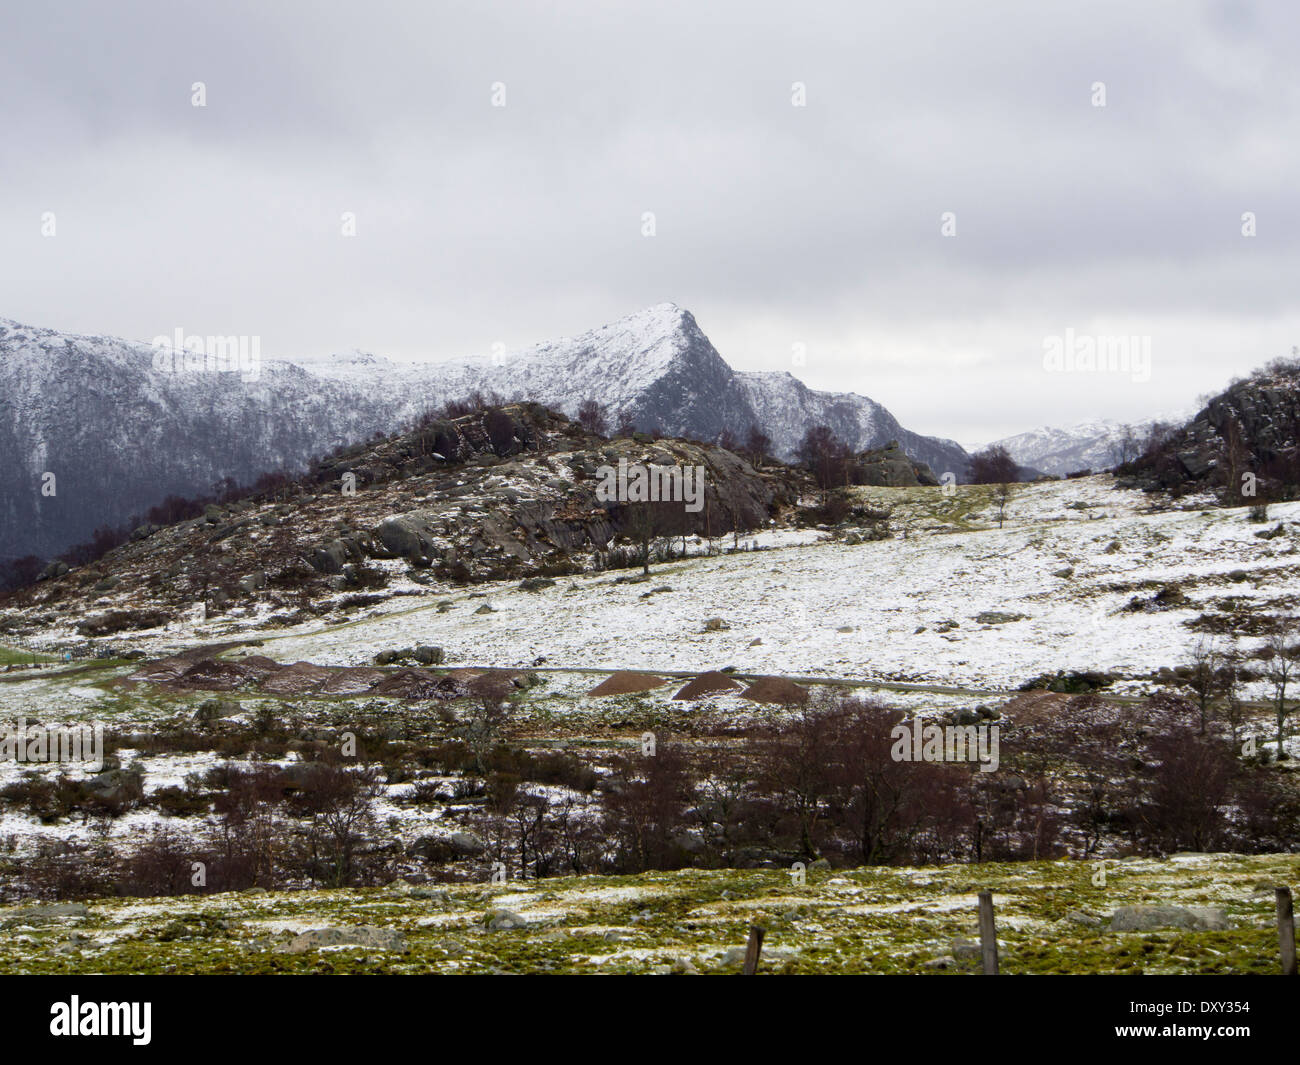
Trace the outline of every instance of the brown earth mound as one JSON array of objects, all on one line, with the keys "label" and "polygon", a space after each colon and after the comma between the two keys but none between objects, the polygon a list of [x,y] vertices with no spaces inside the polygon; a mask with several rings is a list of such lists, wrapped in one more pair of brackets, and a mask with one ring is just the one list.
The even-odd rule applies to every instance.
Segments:
[{"label": "brown earth mound", "polygon": [[457,698],[466,694],[465,686],[453,678],[439,675],[428,671],[413,669],[403,669],[386,676],[368,690],[373,694],[412,699],[434,699],[445,700]]},{"label": "brown earth mound", "polygon": [[[127,679],[161,684],[175,681],[197,664],[203,662],[214,662],[222,652],[241,645],[241,640],[200,646],[160,659],[145,663]],[[248,674],[259,679],[281,669],[279,664],[264,656],[253,655],[236,661]]]},{"label": "brown earth mound", "polygon": [[741,698],[761,703],[787,705],[800,705],[807,702],[810,694],[808,690],[784,678],[776,677],[767,677],[759,680],[740,693]]},{"label": "brown earth mound", "polygon": [[711,671],[699,675],[688,683],[673,696],[673,700],[695,700],[703,698],[709,695],[736,690],[742,688],[740,684],[725,674],[715,671]]},{"label": "brown earth mound", "polygon": [[265,656],[255,655],[235,660],[218,659],[190,651],[142,665],[128,680],[151,682],[177,691],[190,690],[228,691],[246,685],[255,685],[263,692],[281,695],[303,694],[348,695],[372,694],[408,699],[455,699],[467,695],[466,678],[480,671],[457,671],[460,675],[445,676],[431,671],[411,668],[391,671],[370,667],[326,667],[303,661],[284,666]]},{"label": "brown earth mound", "polygon": [[668,683],[665,679],[652,675],[623,671],[612,674],[588,692],[589,696],[598,697],[630,694],[654,689]]},{"label": "brown earth mound", "polygon": [[263,682],[260,688],[265,692],[277,694],[301,694],[315,691],[331,677],[335,671],[329,668],[302,661],[284,667]]},{"label": "brown earth mound", "polygon": [[226,691],[231,690],[253,679],[253,674],[234,662],[205,658],[191,665],[172,681],[173,686],[177,688],[217,691]]},{"label": "brown earth mound", "polygon": [[259,655],[251,655],[246,657],[236,658],[232,660],[250,675],[255,677],[259,681],[278,672],[283,668],[281,664],[265,656]]},{"label": "brown earth mound", "polygon": [[1029,723],[1055,716],[1078,696],[1041,690],[1036,690],[1017,695],[1005,703],[1001,708],[1002,715],[1011,721]]},{"label": "brown earth mound", "polygon": [[388,674],[383,670],[369,667],[339,668],[319,689],[319,694],[344,695],[355,695],[369,692]]}]

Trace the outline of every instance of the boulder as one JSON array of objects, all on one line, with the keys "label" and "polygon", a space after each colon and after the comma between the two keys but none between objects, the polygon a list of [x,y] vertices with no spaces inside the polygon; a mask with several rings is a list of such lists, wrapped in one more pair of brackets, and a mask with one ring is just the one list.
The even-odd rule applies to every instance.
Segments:
[{"label": "boulder", "polygon": [[1227,914],[1221,908],[1204,906],[1182,907],[1170,905],[1136,905],[1121,907],[1113,912],[1109,929],[1113,932],[1148,931],[1171,928],[1193,930],[1223,930],[1229,927]]},{"label": "boulder", "polygon": [[520,915],[510,910],[499,910],[489,913],[486,919],[486,927],[492,931],[504,931],[517,930],[527,926],[527,921]]},{"label": "boulder", "polygon": [[267,583],[266,574],[262,571],[256,571],[239,579],[239,588],[246,593],[252,593],[265,587]]},{"label": "boulder", "polygon": [[374,536],[382,548],[382,553],[392,557],[404,557],[409,559],[432,558],[435,550],[434,536],[429,517],[418,512],[389,517],[374,528]]},{"label": "boulder", "polygon": [[0,923],[7,925],[20,924],[32,921],[45,921],[86,916],[90,913],[86,904],[71,902],[58,902],[44,904],[20,906],[0,911]]},{"label": "boulder", "polygon": [[344,565],[349,559],[349,554],[341,539],[334,539],[313,549],[308,556],[308,562],[318,573],[328,575],[341,574]]},{"label": "boulder", "polygon": [[869,449],[859,453],[854,461],[853,478],[855,483],[874,486],[897,487],[933,486],[939,483],[929,466],[924,463],[913,461],[903,450],[898,441],[891,441],[882,448]]},{"label": "boulder", "polygon": [[307,930],[294,937],[287,943],[277,948],[282,953],[299,954],[324,947],[350,946],[400,952],[407,950],[406,936],[401,930],[369,926],[341,926]]},{"label": "boulder", "polygon": [[110,769],[91,778],[86,782],[87,789],[97,798],[103,801],[116,804],[138,799],[143,796],[143,772],[135,766],[130,769]]}]

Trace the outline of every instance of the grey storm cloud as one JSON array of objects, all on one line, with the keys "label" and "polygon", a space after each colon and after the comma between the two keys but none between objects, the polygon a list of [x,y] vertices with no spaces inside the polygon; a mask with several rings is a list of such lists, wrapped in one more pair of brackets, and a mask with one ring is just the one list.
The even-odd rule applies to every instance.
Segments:
[{"label": "grey storm cloud", "polygon": [[[1300,8],[1278,3],[1177,2],[1011,3],[203,3],[169,2],[10,6],[0,17],[0,110],[3,120],[0,315],[63,329],[145,338],[174,331],[260,334],[265,352],[300,358],[357,347],[404,359],[440,358],[571,334],[665,299],[690,308],[726,358],[741,368],[794,370],[815,386],[857,390],[886,403],[909,427],[973,442],[1040,424],[1170,411],[1298,343],[1300,83],[1292,74]],[[1042,371],[1043,337],[1070,328],[1151,336],[1152,380],[1068,379]],[[41,236],[42,213],[55,213],[58,237]],[[357,236],[340,235],[342,212],[355,213]],[[191,107],[191,84],[202,81],[208,106]],[[1258,236],[1242,237],[1242,213],[1255,214]],[[656,236],[641,236],[643,213],[655,213]],[[791,106],[793,83],[806,86],[806,107]],[[956,236],[940,235],[945,211],[956,215]],[[790,366],[793,344],[808,351],[804,368]],[[492,107],[493,84],[504,84],[506,107]]]}]

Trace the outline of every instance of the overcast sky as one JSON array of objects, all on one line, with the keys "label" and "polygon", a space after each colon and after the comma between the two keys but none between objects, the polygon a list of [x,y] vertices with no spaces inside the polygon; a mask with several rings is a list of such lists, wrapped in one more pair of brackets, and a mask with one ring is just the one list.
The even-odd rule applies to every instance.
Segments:
[{"label": "overcast sky", "polygon": [[[666,299],[688,308],[734,367],[791,370],[815,387],[858,391],[886,404],[908,428],[975,443],[1033,427],[1105,416],[1132,419],[1179,408],[1300,342],[1300,79],[1296,74],[1300,4],[1214,0],[1027,2],[550,2],[58,2],[0,13],[0,316],[59,329],[147,339],[174,332],[260,335],[263,354],[299,358],[356,348],[402,359],[441,358],[573,334]],[[1150,337],[1151,375],[1045,371],[1044,338],[1073,333]],[[355,213],[356,237],[342,235],[342,213]],[[192,106],[192,83],[202,81],[207,106]],[[1244,212],[1254,212],[1257,236],[1242,236]],[[793,106],[794,82],[806,85],[806,106]],[[944,212],[955,214],[956,235],[941,234]],[[55,237],[41,234],[44,213],[54,213]],[[642,236],[644,213],[654,212],[655,236]],[[493,84],[504,84],[505,107],[493,106]]]}]

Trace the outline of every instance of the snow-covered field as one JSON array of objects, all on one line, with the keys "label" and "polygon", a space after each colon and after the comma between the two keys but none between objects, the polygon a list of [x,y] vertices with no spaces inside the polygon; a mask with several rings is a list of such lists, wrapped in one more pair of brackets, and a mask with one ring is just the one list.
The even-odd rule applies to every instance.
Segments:
[{"label": "snow-covered field", "polygon": [[[629,698],[589,699],[586,693],[603,678],[588,672],[634,669],[687,674],[732,667],[743,673],[918,687],[884,693],[889,702],[914,712],[933,713],[1016,688],[1032,676],[1062,670],[1104,671],[1124,677],[1110,690],[1131,695],[1146,690],[1159,670],[1185,663],[1199,633],[1187,624],[1203,615],[1248,617],[1297,611],[1299,503],[1272,506],[1267,523],[1252,522],[1246,509],[1156,510],[1142,493],[1115,490],[1106,476],[1018,487],[999,529],[991,489],[861,489],[864,503],[891,510],[892,539],[854,543],[814,530],[773,530],[745,539],[747,550],[656,565],[646,581],[634,569],[567,577],[536,593],[515,584],[427,587],[395,580],[392,598],[351,619],[273,630],[231,616],[130,636],[131,645],[151,656],[240,637],[262,643],[228,652],[329,665],[368,665],[378,651],[430,643],[444,649],[448,666],[540,667],[545,682],[524,700],[542,722],[573,713],[590,722],[718,711],[724,716],[774,712],[723,694],[696,705],[669,702],[682,680]],[[137,667],[78,663],[6,675],[0,685],[0,722],[100,722],[118,731],[186,727],[206,693],[174,693],[149,685],[118,687]],[[160,816],[148,808],[108,823],[63,820],[47,825],[15,807],[0,814],[0,841],[123,839],[156,828]],[[144,769],[146,794],[183,783],[225,760],[217,751],[147,754],[121,749],[121,763]],[[374,812],[384,832],[407,841],[444,829],[441,809],[402,801],[411,784],[386,784]],[[276,696],[234,692],[245,726],[262,705],[284,712]],[[1185,598],[1160,611],[1129,608],[1176,584]],[[291,712],[333,720],[353,711],[326,698],[316,710],[299,702]],[[33,767],[0,762],[0,787],[14,784]],[[373,700],[367,710],[400,721],[400,701]],[[34,645],[57,650],[62,634],[51,630]],[[91,773],[69,765],[74,780]]]},{"label": "snow-covered field", "polygon": [[[382,649],[426,643],[444,647],[449,663],[520,667],[544,656],[547,666],[694,671],[733,666],[744,672],[907,681],[980,688],[1012,688],[1035,674],[1061,669],[1100,670],[1143,676],[1183,661],[1197,636],[1184,624],[1229,594],[1265,611],[1286,610],[1300,575],[1296,525],[1270,540],[1255,534],[1300,519],[1300,503],[1273,506],[1268,524],[1251,523],[1244,509],[1144,513],[1151,501],[1140,493],[1113,490],[1105,477],[1020,487],[1008,509],[1006,527],[925,533],[934,523],[900,504],[895,523],[908,537],[853,545],[830,541],[657,565],[649,582],[620,582],[611,573],[565,578],[541,593],[522,592],[512,584],[489,585],[456,594],[450,611],[436,610],[437,593],[415,607],[409,599],[356,622],[267,638],[260,652],[281,660],[357,666]],[[1187,604],[1156,613],[1123,610],[1136,595],[1148,598],[1164,583],[1181,584]],[[986,612],[1024,615],[1021,620],[987,623],[976,620]],[[719,616],[730,628],[705,632],[704,622]],[[486,602],[494,612],[475,612]]]}]

